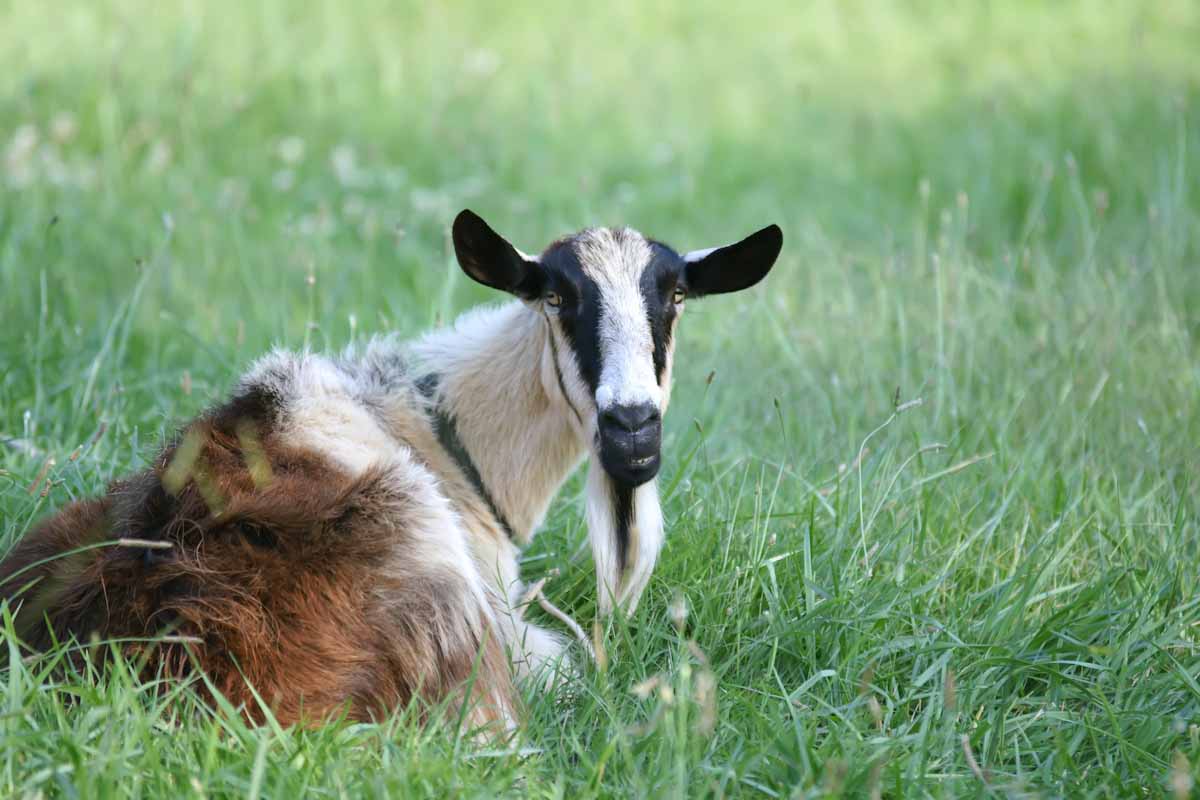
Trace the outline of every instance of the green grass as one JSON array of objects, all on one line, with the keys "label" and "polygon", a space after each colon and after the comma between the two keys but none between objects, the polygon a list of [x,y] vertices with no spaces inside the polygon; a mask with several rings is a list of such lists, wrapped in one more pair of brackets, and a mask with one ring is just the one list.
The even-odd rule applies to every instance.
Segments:
[{"label": "green grass", "polygon": [[[38,661],[0,671],[0,796],[602,796],[761,795],[774,796],[1186,795],[1200,761],[1200,6],[1188,0],[1032,3],[832,2],[738,8],[718,2],[568,6],[399,3],[0,3],[0,544],[15,542],[39,516],[145,463],[162,434],[222,394],[247,361],[274,343],[333,348],[383,330],[413,334],[493,296],[460,275],[447,248],[448,222],[470,205],[527,250],[584,224],[628,224],[682,247],[706,247],[778,221],[786,232],[785,254],[763,287],[693,305],[683,323],[664,471],[669,540],[637,616],[609,631],[607,672],[590,671],[568,707],[530,694],[530,719],[515,752],[483,752],[445,727],[419,728],[402,712],[385,724],[282,731],[199,710],[185,690],[162,695],[123,674],[64,676]],[[592,618],[594,594],[576,477],[556,504],[523,569],[530,579],[561,567],[547,594],[581,620]],[[681,632],[668,609],[681,598],[689,612]],[[892,417],[896,398],[924,402]]]}]

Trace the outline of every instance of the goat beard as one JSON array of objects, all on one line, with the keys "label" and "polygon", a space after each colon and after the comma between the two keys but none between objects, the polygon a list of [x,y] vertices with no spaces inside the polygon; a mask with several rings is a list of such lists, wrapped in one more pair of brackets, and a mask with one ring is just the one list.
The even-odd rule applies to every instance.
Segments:
[{"label": "goat beard", "polygon": [[656,479],[634,487],[619,485],[605,470],[594,452],[590,457],[586,493],[586,515],[597,576],[598,603],[601,614],[608,615],[618,608],[628,615],[634,611],[654,569],[664,538],[664,527]]}]

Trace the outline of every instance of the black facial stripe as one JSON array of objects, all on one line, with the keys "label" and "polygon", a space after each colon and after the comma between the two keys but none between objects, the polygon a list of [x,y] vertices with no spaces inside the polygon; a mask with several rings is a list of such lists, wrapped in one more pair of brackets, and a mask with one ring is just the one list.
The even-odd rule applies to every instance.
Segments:
[{"label": "black facial stripe", "polygon": [[557,315],[568,346],[578,366],[581,377],[593,394],[597,391],[602,367],[599,340],[600,308],[600,291],[598,285],[583,270],[568,239],[551,246],[542,256],[540,261],[547,275],[548,288],[558,292],[563,299]]},{"label": "black facial stripe", "polygon": [[670,346],[674,319],[677,313],[673,298],[674,291],[683,271],[683,260],[672,249],[658,242],[650,242],[655,256],[641,275],[640,288],[653,342],[653,356],[656,380],[662,386]]},{"label": "black facial stripe", "polygon": [[627,562],[632,522],[634,488],[620,485],[610,480],[610,485],[613,496],[613,504],[617,551],[618,575],[623,575]]}]

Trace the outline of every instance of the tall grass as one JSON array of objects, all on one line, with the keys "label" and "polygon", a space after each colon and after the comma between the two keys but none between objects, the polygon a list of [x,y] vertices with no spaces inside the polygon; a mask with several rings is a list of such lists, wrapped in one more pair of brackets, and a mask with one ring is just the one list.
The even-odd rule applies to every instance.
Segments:
[{"label": "tall grass", "polygon": [[[63,657],[11,663],[0,676],[0,796],[676,796],[1187,795],[1200,767],[1200,460],[1200,168],[1200,12],[1192,2],[762,4],[743,9],[710,2],[546,7],[542,4],[267,3],[0,3],[0,541],[15,542],[39,516],[145,463],[159,437],[225,391],[246,361],[273,343],[331,348],[386,330],[414,333],[493,296],[460,276],[447,245],[447,224],[459,207],[476,208],[527,251],[584,224],[628,224],[682,247],[708,247],[777,221],[787,234],[783,259],[761,289],[689,305],[682,328],[663,479],[670,540],[639,613],[606,631],[607,670],[587,672],[569,704],[530,694],[530,721],[511,750],[483,751],[445,725],[421,728],[404,709],[383,723],[286,731],[200,708],[185,687],[160,693],[120,669],[101,675],[52,669]],[[577,479],[569,484],[523,566],[557,604],[585,621],[595,612]]]}]

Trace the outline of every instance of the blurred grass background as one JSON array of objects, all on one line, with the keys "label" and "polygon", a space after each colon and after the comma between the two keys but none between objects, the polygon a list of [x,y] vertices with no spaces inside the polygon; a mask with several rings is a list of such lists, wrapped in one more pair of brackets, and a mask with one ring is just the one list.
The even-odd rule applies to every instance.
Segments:
[{"label": "blurred grass background", "polygon": [[[44,677],[36,664],[9,669],[0,688],[0,793],[10,796],[499,794],[561,796],[726,794],[915,796],[1008,793],[1186,796],[1200,761],[1200,652],[1197,640],[1200,336],[1200,6],[1192,2],[769,3],[539,4],[69,2],[56,5],[0,0],[0,537],[11,543],[40,515],[144,463],[159,437],[225,391],[247,361],[272,344],[332,348],[389,329],[411,335],[493,295],[460,276],[448,245],[448,222],[471,206],[526,251],[586,224],[628,224],[683,249],[715,245],[777,221],[787,235],[782,261],[759,290],[691,305],[683,324],[664,467],[670,539],[647,601],[609,637],[610,671],[592,676],[567,710],[534,696],[522,752],[465,755],[471,746],[396,719],[382,725],[279,732],[185,711],[121,676]],[[562,566],[549,594],[583,620],[594,610],[575,481],[528,557],[529,578]],[[691,610],[682,632],[670,625],[666,606],[682,596]],[[862,442],[892,415],[896,399],[923,401]]]}]

